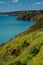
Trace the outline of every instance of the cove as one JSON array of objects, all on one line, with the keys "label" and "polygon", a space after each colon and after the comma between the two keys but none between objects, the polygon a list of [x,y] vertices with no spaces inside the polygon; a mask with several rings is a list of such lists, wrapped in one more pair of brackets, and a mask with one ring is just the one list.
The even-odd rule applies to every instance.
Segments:
[{"label": "cove", "polygon": [[20,33],[24,31],[34,24],[36,22],[34,21],[22,21],[16,20],[17,16],[0,16],[0,46],[3,42],[4,43],[8,41]]}]

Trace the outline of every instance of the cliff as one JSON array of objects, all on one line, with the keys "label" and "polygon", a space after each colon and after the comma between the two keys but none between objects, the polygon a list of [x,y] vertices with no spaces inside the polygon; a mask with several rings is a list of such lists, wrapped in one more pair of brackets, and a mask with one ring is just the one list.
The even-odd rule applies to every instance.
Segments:
[{"label": "cliff", "polygon": [[0,15],[4,15],[13,16],[18,16],[17,20],[24,20],[28,21],[31,20],[35,20],[36,22],[37,18],[40,18],[37,16],[43,15],[43,10],[28,10],[26,11],[20,11],[8,12],[0,12]]},{"label": "cliff", "polygon": [[32,10],[34,11],[27,11],[22,14],[19,14],[17,20],[27,20],[27,21],[31,20],[35,20],[36,22],[37,18],[40,18],[37,16],[43,15],[43,10],[34,10],[36,11]]}]

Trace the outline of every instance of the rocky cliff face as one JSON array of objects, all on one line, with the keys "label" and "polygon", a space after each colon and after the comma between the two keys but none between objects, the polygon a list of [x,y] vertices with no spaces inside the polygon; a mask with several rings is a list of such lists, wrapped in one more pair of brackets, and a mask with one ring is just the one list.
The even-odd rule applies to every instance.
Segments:
[{"label": "rocky cliff face", "polygon": [[31,20],[36,20],[40,17],[41,17],[42,14],[43,16],[43,10],[41,11],[28,11],[23,13],[25,14],[20,14],[17,19],[18,20],[28,20],[26,21]]}]

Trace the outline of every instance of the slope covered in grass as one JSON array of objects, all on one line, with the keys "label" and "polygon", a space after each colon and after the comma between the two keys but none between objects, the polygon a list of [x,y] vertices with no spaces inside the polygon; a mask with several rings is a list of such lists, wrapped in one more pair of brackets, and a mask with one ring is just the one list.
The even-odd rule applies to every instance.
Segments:
[{"label": "slope covered in grass", "polygon": [[43,65],[43,17],[39,19],[35,24],[36,25],[31,26],[30,29],[25,31],[17,36],[6,43],[0,46],[0,65]]}]

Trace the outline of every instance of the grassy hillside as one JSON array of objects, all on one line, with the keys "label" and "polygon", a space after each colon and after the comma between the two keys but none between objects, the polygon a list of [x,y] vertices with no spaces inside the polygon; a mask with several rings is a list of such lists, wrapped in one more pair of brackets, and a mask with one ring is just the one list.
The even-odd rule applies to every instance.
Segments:
[{"label": "grassy hillside", "polygon": [[17,36],[6,43],[0,46],[0,65],[43,65],[43,17],[39,19],[35,24],[36,25],[31,26],[30,29],[25,31]]}]

